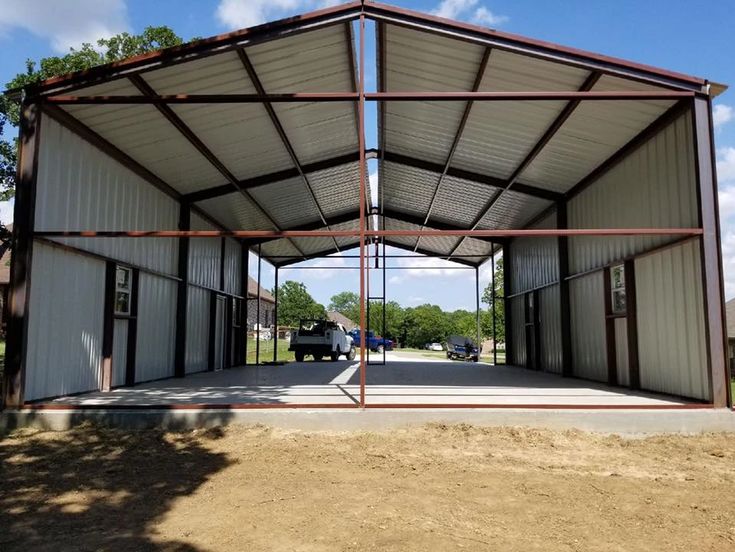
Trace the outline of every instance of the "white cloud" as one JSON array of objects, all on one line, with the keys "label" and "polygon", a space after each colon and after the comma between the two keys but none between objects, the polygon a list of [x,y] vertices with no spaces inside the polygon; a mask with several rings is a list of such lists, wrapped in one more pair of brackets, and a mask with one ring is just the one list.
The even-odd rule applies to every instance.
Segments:
[{"label": "white cloud", "polygon": [[128,15],[125,0],[3,0],[0,10],[0,34],[4,34],[13,29],[23,29],[49,41],[54,50],[61,53],[68,51],[69,47],[78,47],[85,42],[95,44],[98,39],[105,38],[129,29]]},{"label": "white cloud", "polygon": [[497,15],[483,5],[478,5],[479,0],[443,0],[431,13],[434,15],[450,19],[463,19],[472,21],[474,23],[490,26],[498,26],[508,21],[508,17]]},{"label": "white cloud", "polygon": [[310,262],[305,266],[316,267],[307,269],[298,269],[293,271],[300,280],[310,279],[326,280],[334,277],[341,273],[352,272],[338,269],[331,269],[330,267],[335,267],[348,266],[346,261],[340,253],[315,261]]},{"label": "white cloud", "polygon": [[0,222],[5,225],[7,225],[13,222],[14,199],[8,201],[4,201],[0,202]]},{"label": "white cloud", "polygon": [[258,25],[273,20],[306,11],[333,6],[339,4],[341,0],[220,0],[215,12],[215,16],[218,22],[223,26],[230,29],[236,29]]},{"label": "white cloud", "polygon": [[378,205],[378,172],[374,172],[369,174],[369,181],[371,200],[373,207]]},{"label": "white cloud", "polygon": [[733,107],[723,104],[716,104],[713,109],[713,124],[716,129],[731,121],[735,116],[735,110]]},{"label": "white cloud", "polygon": [[735,182],[735,147],[725,147],[717,150],[717,157],[716,162],[718,181],[721,184],[731,182]]}]

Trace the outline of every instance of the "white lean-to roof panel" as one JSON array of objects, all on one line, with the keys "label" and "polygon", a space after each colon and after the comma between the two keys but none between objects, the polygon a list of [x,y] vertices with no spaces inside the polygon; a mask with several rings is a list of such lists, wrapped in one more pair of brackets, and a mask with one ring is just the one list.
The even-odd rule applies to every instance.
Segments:
[{"label": "white lean-to roof panel", "polygon": [[430,220],[436,220],[460,227],[469,227],[481,211],[484,205],[501,190],[495,187],[449,176],[446,176],[442,181],[431,214]]},{"label": "white lean-to roof panel", "polygon": [[494,204],[490,210],[478,225],[478,229],[521,229],[531,219],[536,215],[550,206],[553,202],[546,200],[512,191],[506,193]]},{"label": "white lean-to roof panel", "polygon": [[187,193],[204,188],[224,184],[224,178],[196,149],[182,134],[151,105],[70,105],[65,108],[71,115],[162,179],[180,193]]},{"label": "white lean-to roof panel", "polygon": [[327,219],[334,216],[359,210],[359,164],[355,162],[307,174],[318,202]]},{"label": "white lean-to roof panel", "polygon": [[199,202],[196,205],[228,229],[237,230],[273,230],[273,226],[269,221],[261,212],[250,200],[239,193],[225,195]]},{"label": "white lean-to roof panel", "polygon": [[391,162],[384,162],[383,167],[383,196],[385,209],[398,211],[420,216],[425,216],[428,210],[435,189],[439,180],[440,174]]},{"label": "white lean-to roof panel", "polygon": [[249,190],[254,199],[264,208],[268,211],[281,229],[292,228],[319,220],[320,216],[315,203],[301,177],[291,179],[264,186],[259,186]]},{"label": "white lean-to roof panel", "polygon": [[[502,178],[508,178],[543,135],[566,105],[565,101],[520,101],[516,102],[475,102],[453,160],[453,166]],[[485,92],[534,91],[577,91],[590,73],[584,70],[498,50],[492,50],[479,90]]]},{"label": "white lean-to roof panel", "polygon": [[[581,103],[536,159],[519,178],[523,182],[560,192],[566,192],[664,113],[675,102],[664,100],[620,100],[616,101],[589,101]],[[655,87],[613,77],[603,76],[592,90],[599,91],[655,90]]]}]

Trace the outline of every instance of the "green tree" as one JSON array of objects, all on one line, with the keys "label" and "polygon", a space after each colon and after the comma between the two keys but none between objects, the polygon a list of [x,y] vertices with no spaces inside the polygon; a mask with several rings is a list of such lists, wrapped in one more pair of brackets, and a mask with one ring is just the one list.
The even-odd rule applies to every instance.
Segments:
[{"label": "green tree", "polygon": [[405,343],[405,339],[402,339],[405,311],[396,301],[390,301],[385,304],[385,328],[383,328],[383,307],[382,302],[372,301],[370,309],[370,314],[369,329],[376,333],[400,343]]},{"label": "green tree", "polygon": [[451,323],[448,316],[439,306],[435,305],[425,304],[409,310],[409,318],[410,322],[406,330],[406,342],[408,346],[413,347],[422,348],[427,342],[441,342],[445,341],[451,330]]},{"label": "green tree", "polygon": [[[110,38],[102,38],[97,41],[97,49],[87,42],[77,49],[73,48],[66,55],[43,58],[38,62],[31,60],[26,60],[26,70],[18,74],[6,84],[6,88],[13,89],[25,87],[49,78],[87,69],[99,65],[120,60],[132,56],[182,44],[183,40],[168,27],[148,27],[140,34],[121,33]],[[6,136],[5,140],[0,140],[0,200],[6,200],[14,196],[18,145],[16,137],[9,142],[6,137],[14,132],[8,128],[18,125],[20,117],[20,101],[5,95],[0,95],[0,136]]]},{"label": "green tree", "polygon": [[489,312],[492,316],[481,317],[484,335],[491,337],[492,333],[493,317],[495,321],[495,333],[497,342],[501,343],[505,341],[505,307],[503,279],[503,260],[499,259],[495,265],[495,286],[493,295],[493,286],[491,281],[483,292],[482,301],[489,306]]},{"label": "green tree", "polygon": [[302,283],[288,280],[278,287],[278,325],[297,326],[301,318],[326,318],[326,310],[323,305],[315,301],[313,297],[308,293],[306,286]]},{"label": "green tree", "polygon": [[344,291],[331,297],[328,310],[338,312],[345,316],[359,325],[359,312],[360,298],[358,293],[348,291]]}]

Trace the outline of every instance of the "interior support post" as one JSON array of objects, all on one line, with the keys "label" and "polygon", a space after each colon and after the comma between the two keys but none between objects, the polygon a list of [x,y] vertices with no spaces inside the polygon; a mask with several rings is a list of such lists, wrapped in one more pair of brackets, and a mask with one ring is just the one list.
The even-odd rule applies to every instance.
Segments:
[{"label": "interior support post", "polygon": [[278,306],[279,284],[279,267],[276,265],[275,270],[274,305],[274,337],[273,335],[274,342],[273,361],[275,364],[278,360]]},{"label": "interior support post", "polygon": [[359,167],[359,190],[360,212],[359,222],[360,238],[360,280],[359,284],[360,294],[360,318],[359,322],[361,335],[360,346],[360,366],[359,370],[360,378],[360,398],[359,403],[361,408],[365,408],[366,358],[366,317],[365,260],[366,246],[365,242],[366,218],[365,214],[366,210],[365,184],[366,176],[365,137],[365,96],[364,83],[365,73],[364,69],[365,57],[364,53],[365,45],[365,15],[361,13],[359,19],[359,78],[358,125],[359,141],[358,146],[360,154]]},{"label": "interior support post", "polygon": [[248,242],[243,242],[241,248],[241,252],[242,258],[240,279],[241,277],[241,294],[243,298],[241,303],[240,316],[240,339],[242,339],[242,346],[240,350],[242,355],[241,364],[248,365],[248,320],[249,299],[248,295],[249,291],[249,263],[250,259]]},{"label": "interior support post", "polygon": [[24,391],[28,326],[29,292],[31,280],[31,267],[39,145],[41,114],[38,104],[23,102],[21,110],[19,144],[19,158],[17,168],[17,181],[14,210],[14,223],[12,235],[12,251],[10,274],[10,290],[8,296],[7,317],[7,344],[3,380],[2,407],[7,408],[16,408],[22,406],[24,399]]},{"label": "interior support post", "polygon": [[[569,283],[568,279],[569,273],[569,238],[561,235],[557,238],[558,252],[558,266],[560,294],[560,322],[562,354],[562,375],[567,378],[573,375],[570,304]],[[567,205],[566,200],[556,202],[557,218],[557,229],[568,229]]]},{"label": "interior support post", "polygon": [[510,244],[507,244],[502,246],[503,258],[503,290],[504,312],[505,358],[505,365],[513,364],[514,360],[512,345],[513,347],[512,322],[511,304],[506,299],[512,295],[510,272],[512,271],[511,261]]},{"label": "interior support post", "polygon": [[256,360],[256,366],[260,366],[260,334],[261,312],[261,269],[262,265],[261,244],[258,244],[258,253],[257,276],[256,306],[256,330],[255,334]]},{"label": "interior support post", "polygon": [[497,305],[495,267],[495,251],[493,247],[491,259],[491,294],[492,308],[491,312],[492,320],[492,330],[493,352],[493,364],[497,366],[497,336],[496,319]]},{"label": "interior support post", "polygon": [[[188,287],[189,280],[188,275],[189,243],[190,238],[183,237],[178,239],[178,275],[179,281],[177,287],[176,320],[175,349],[174,360],[174,372],[176,377],[184,377],[186,372],[185,362],[185,355],[187,335]],[[190,221],[191,215],[190,204],[183,202],[180,204],[179,225],[179,230],[191,230]]]},{"label": "interior support post", "polygon": [[480,299],[479,276],[479,267],[475,267],[475,278],[476,312],[476,333],[477,337],[478,357],[478,362],[481,355],[482,350],[481,333],[481,322]]},{"label": "interior support post", "polygon": [[698,96],[693,99],[693,115],[695,146],[695,154],[701,226],[704,232],[701,238],[701,264],[705,313],[704,314],[708,356],[710,395],[714,407],[725,407],[731,404],[726,357],[726,346],[724,302],[724,288],[722,276],[721,244],[719,226],[718,195],[715,168],[711,103],[711,98]]}]

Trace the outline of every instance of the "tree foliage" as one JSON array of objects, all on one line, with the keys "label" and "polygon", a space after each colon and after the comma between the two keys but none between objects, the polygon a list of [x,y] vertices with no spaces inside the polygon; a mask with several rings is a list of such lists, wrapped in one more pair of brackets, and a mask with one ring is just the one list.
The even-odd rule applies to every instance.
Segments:
[{"label": "tree foliage", "polygon": [[491,314],[482,324],[489,324],[487,328],[483,327],[483,332],[488,335],[492,335],[492,330],[493,316],[495,321],[495,333],[497,342],[505,342],[505,328],[504,324],[505,320],[504,279],[503,260],[499,259],[495,265],[495,286],[493,295],[493,281],[490,282],[482,294],[482,301],[489,306],[489,312]]},{"label": "tree foliage", "polygon": [[[6,89],[16,89],[25,87],[49,78],[87,69],[106,63],[117,61],[128,57],[182,44],[183,40],[168,27],[148,27],[140,34],[121,33],[112,37],[98,39],[96,48],[87,42],[78,48],[71,48],[68,54],[43,58],[39,61],[27,60],[25,71],[18,74],[6,84]],[[20,102],[6,95],[0,95],[0,136],[6,137],[0,143],[0,200],[6,200],[14,196],[18,146],[17,138],[7,138],[15,132],[11,127],[17,127],[20,119]]]},{"label": "tree foliage", "polygon": [[278,325],[297,326],[301,318],[326,318],[326,310],[323,305],[315,301],[313,297],[308,293],[306,286],[302,283],[288,280],[278,287]]}]

